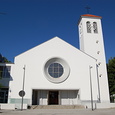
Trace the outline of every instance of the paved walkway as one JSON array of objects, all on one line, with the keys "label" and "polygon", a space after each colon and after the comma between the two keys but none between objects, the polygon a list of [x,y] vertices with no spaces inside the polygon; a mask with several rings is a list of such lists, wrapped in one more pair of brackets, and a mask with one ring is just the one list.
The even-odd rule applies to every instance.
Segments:
[{"label": "paved walkway", "polygon": [[93,111],[89,109],[81,109],[83,110],[75,109],[37,109],[33,110],[22,110],[24,111],[16,110],[12,111],[14,110],[0,110],[0,115],[115,115],[115,109],[98,109]]}]

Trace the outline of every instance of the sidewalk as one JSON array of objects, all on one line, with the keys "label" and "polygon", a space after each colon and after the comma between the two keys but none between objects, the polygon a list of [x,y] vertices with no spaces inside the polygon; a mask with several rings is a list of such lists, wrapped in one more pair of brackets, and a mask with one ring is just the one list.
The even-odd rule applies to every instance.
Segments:
[{"label": "sidewalk", "polygon": [[93,111],[90,109],[81,109],[83,110],[75,109],[37,109],[33,110],[24,110],[22,111],[18,110],[12,111],[14,110],[0,110],[0,115],[115,115],[115,109],[98,109]]}]

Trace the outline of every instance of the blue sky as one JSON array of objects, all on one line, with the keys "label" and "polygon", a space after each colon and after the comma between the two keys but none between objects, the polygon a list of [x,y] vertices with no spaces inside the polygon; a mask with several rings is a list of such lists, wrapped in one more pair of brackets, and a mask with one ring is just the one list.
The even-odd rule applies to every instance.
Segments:
[{"label": "blue sky", "polygon": [[0,53],[11,61],[13,62],[14,61],[14,57],[23,52],[29,50],[29,49],[38,45],[56,36],[57,36],[69,43],[77,48],[79,48],[79,40],[78,29],[77,25],[80,15],[84,14],[88,14],[85,8],[86,6],[90,6],[91,7],[90,12],[90,14],[101,16],[102,16],[102,22],[105,46],[106,60],[110,59],[110,57],[115,57],[115,28],[114,30],[115,24],[115,0],[0,0],[0,12],[5,12],[6,14],[5,15],[1,14],[0,15]]}]

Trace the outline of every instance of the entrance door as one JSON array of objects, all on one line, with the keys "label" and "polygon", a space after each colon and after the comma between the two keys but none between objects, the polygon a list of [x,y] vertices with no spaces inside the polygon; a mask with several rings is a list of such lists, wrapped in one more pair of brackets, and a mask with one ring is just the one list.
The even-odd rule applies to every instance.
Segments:
[{"label": "entrance door", "polygon": [[58,96],[59,92],[57,91],[49,91],[49,95],[48,102],[49,105],[58,105],[58,99],[59,101]]}]

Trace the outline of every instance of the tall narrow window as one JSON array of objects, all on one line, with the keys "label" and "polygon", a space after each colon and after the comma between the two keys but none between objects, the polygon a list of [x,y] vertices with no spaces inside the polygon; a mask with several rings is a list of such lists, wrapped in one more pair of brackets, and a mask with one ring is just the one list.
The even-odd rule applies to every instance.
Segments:
[{"label": "tall narrow window", "polygon": [[91,33],[91,25],[89,21],[87,23],[86,21],[87,29],[87,33]]},{"label": "tall narrow window", "polygon": [[97,23],[95,22],[93,22],[93,25],[94,33],[98,33],[97,27]]}]

